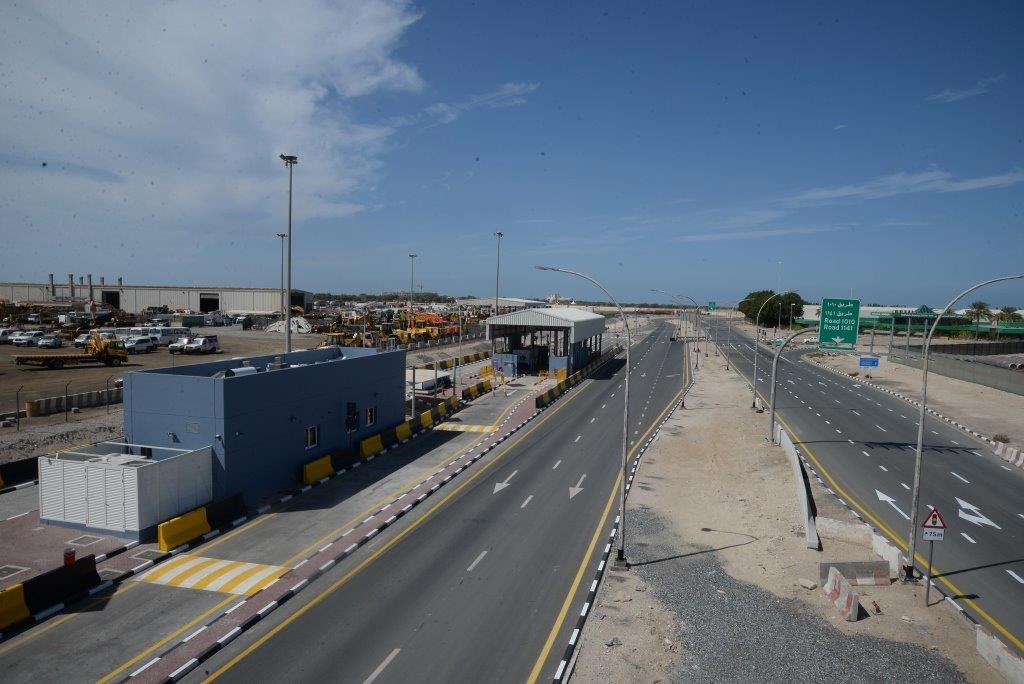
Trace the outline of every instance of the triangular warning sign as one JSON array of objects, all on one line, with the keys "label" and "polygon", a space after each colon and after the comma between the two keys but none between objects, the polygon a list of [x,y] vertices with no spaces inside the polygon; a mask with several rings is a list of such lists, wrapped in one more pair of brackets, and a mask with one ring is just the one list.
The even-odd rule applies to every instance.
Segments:
[{"label": "triangular warning sign", "polygon": [[933,508],[928,515],[922,525],[923,528],[934,529],[946,529],[946,524],[941,514],[937,508]]}]

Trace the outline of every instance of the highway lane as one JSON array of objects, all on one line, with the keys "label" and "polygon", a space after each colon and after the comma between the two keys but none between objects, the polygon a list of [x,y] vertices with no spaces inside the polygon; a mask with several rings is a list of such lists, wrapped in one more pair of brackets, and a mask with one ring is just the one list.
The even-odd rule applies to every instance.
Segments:
[{"label": "highway lane", "polygon": [[[945,541],[936,544],[934,564],[943,574],[938,581],[945,594],[963,597],[961,606],[1018,650],[1023,650],[1024,616],[1024,570],[1024,472],[1009,468],[991,453],[989,446],[933,417],[926,417],[921,502],[925,513],[929,505],[940,508],[949,526]],[[818,460],[824,476],[843,498],[878,528],[904,546],[908,531],[918,415],[916,407],[845,376],[834,374],[799,359],[802,352],[786,353],[780,367],[776,409],[812,460]],[[722,346],[750,382],[754,346],[749,338],[734,331],[734,347]],[[762,347],[758,363],[758,390],[768,400],[772,351]],[[926,561],[927,544],[919,541],[917,565],[922,570]],[[762,419],[767,433],[767,415]]]},{"label": "highway lane", "polygon": [[[211,672],[246,654],[220,675],[221,680],[346,678],[361,681],[376,673],[378,681],[524,681],[534,668],[596,529],[607,534],[609,504],[620,469],[622,370],[581,387],[554,419],[544,422],[509,449],[486,475],[429,515],[421,527],[338,588],[318,599],[312,591],[306,601],[263,625],[203,666]],[[634,439],[638,441],[677,394],[682,383],[681,344],[668,344],[669,327],[662,324],[633,350],[635,365],[631,389]],[[575,620],[564,621],[539,669],[542,679],[552,675]],[[570,602],[575,611],[589,586],[587,579]],[[346,574],[346,567],[330,570],[325,585]],[[592,555],[586,561],[588,579],[597,560]],[[260,646],[245,654],[254,640]]]}]

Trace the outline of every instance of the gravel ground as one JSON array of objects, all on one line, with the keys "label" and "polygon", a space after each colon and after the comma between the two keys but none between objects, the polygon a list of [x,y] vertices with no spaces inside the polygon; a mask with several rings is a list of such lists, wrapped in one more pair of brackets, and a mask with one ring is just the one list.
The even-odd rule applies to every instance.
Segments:
[{"label": "gravel ground", "polygon": [[626,519],[634,544],[632,573],[636,574],[655,600],[673,615],[680,625],[679,662],[668,672],[671,682],[769,681],[832,682],[959,682],[967,680],[952,663],[936,653],[920,646],[883,640],[869,636],[844,634],[799,601],[782,599],[754,585],[734,579],[727,574],[711,548],[684,543],[674,537],[663,519],[648,507],[638,507]]},{"label": "gravel ground", "polygon": [[17,431],[13,428],[4,428],[0,433],[0,463],[16,460],[32,456],[41,456],[56,450],[116,437],[122,435],[122,411],[120,406],[112,406],[108,416],[104,408],[89,409],[69,416],[71,422],[64,422],[64,414],[32,419],[22,419],[21,430]]}]

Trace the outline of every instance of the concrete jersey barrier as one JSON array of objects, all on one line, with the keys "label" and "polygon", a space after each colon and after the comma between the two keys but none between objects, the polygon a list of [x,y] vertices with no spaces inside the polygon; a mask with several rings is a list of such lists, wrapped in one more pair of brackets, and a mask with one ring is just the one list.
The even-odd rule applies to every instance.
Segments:
[{"label": "concrete jersey barrier", "polygon": [[793,474],[796,493],[802,516],[805,530],[805,542],[807,548],[817,550],[820,546],[820,539],[816,529],[815,517],[810,500],[810,495],[808,489],[808,482],[794,444],[786,431],[780,424],[776,422],[775,429],[777,440],[781,445],[790,463]]},{"label": "concrete jersey barrier", "polygon": [[890,564],[887,560],[869,560],[867,561],[822,561],[818,562],[819,576],[819,582],[823,587],[827,581],[830,570],[834,567],[853,586],[887,586],[891,585]]},{"label": "concrete jersey barrier", "polygon": [[859,595],[845,578],[835,567],[831,567],[826,582],[823,587],[823,591],[829,599],[834,604],[846,621],[854,622],[858,619],[860,607],[859,600]]},{"label": "concrete jersey barrier", "polygon": [[190,542],[208,533],[212,530],[208,521],[205,506],[194,510],[161,523],[157,526],[157,535],[159,547],[162,551],[170,551],[182,545]]},{"label": "concrete jersey barrier", "polygon": [[[68,395],[68,408],[84,408],[119,403],[123,401],[123,388],[112,388],[109,393],[106,389]],[[65,396],[59,396],[27,401],[25,405],[27,417],[37,417],[60,413],[65,411]]]}]

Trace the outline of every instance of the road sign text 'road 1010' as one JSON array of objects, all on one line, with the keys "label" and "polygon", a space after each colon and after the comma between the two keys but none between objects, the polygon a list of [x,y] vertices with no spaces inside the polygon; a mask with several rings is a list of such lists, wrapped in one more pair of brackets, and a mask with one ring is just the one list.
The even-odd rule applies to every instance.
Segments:
[{"label": "road sign text 'road 1010'", "polygon": [[827,351],[852,352],[856,350],[859,321],[859,314],[860,302],[854,299],[822,299],[819,316],[819,349]]}]

